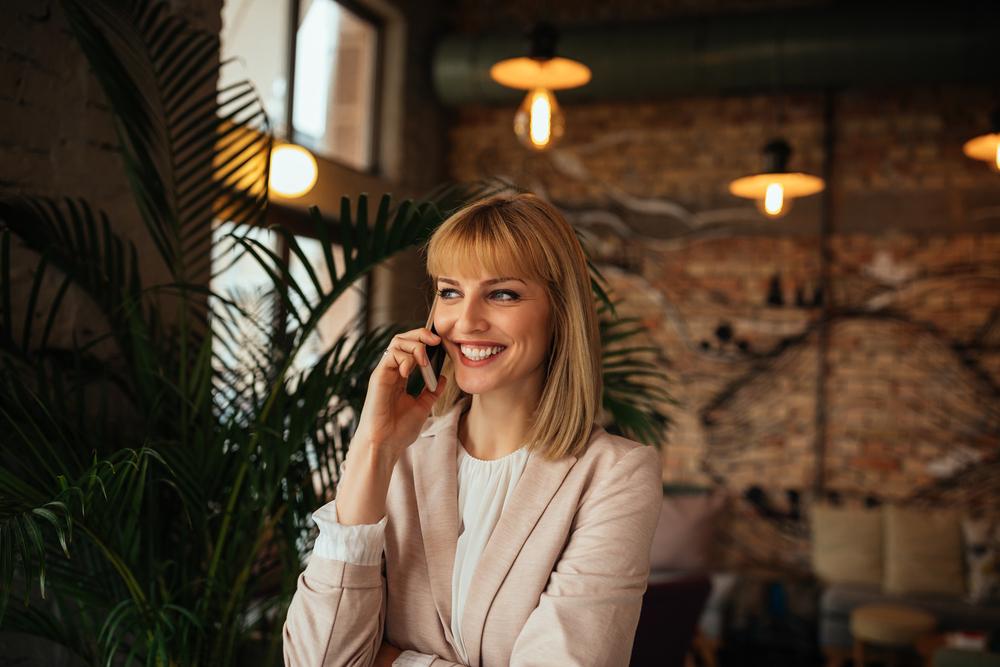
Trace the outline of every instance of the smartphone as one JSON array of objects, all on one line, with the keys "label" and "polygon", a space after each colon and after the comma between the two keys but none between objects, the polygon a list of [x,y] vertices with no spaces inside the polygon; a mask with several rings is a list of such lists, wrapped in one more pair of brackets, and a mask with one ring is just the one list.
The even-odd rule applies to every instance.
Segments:
[{"label": "smartphone", "polygon": [[[424,385],[432,391],[436,391],[437,387],[437,379],[441,372],[446,355],[446,351],[443,344],[425,346],[430,363],[428,366],[419,366],[424,381]],[[436,305],[437,298],[435,297],[430,310],[425,327],[435,334],[438,334],[433,323],[434,310]],[[422,386],[417,392],[422,391]]]}]

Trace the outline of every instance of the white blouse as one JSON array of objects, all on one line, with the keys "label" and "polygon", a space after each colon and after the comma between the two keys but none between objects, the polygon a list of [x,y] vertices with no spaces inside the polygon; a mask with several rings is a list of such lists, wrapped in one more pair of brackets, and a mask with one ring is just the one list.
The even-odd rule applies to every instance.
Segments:
[{"label": "white blouse", "polygon": [[[525,467],[529,452],[523,447],[499,459],[483,460],[472,457],[459,442],[457,449],[459,528],[452,582],[452,610],[451,628],[461,660],[467,664],[468,660],[460,625],[470,583],[477,564],[494,529]],[[320,529],[313,551],[314,556],[364,565],[380,565],[385,543],[384,534],[387,516],[375,524],[345,526],[337,523],[335,500],[313,513],[313,519]],[[405,650],[393,663],[394,667],[427,667],[437,656]]]}]

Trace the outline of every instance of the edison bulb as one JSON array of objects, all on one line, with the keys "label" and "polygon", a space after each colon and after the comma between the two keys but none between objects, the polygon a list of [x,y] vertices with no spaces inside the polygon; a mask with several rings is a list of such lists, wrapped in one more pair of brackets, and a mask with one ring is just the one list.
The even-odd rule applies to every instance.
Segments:
[{"label": "edison bulb", "polygon": [[528,92],[514,117],[514,132],[523,145],[537,151],[549,150],[562,136],[564,131],[564,116],[552,92],[543,88],[537,88]]},{"label": "edison bulb", "polygon": [[779,183],[772,182],[767,187],[763,199],[757,200],[757,208],[766,216],[770,218],[780,218],[787,214],[791,206],[791,199],[786,197],[783,186]]},{"label": "edison bulb", "polygon": [[1000,136],[998,138],[996,149],[994,165],[996,170],[1000,172]]},{"label": "edison bulb", "polygon": [[269,184],[272,191],[286,198],[293,198],[302,196],[309,192],[316,182],[318,174],[317,164],[315,159],[309,151],[302,147],[294,144],[282,144],[275,147],[271,153]]}]

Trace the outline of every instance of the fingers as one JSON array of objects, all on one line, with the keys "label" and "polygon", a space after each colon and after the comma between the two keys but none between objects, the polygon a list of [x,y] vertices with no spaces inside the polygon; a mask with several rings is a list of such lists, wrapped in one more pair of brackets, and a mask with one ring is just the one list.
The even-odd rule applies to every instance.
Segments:
[{"label": "fingers", "polygon": [[429,361],[424,344],[420,342],[415,342],[403,339],[396,343],[394,348],[405,352],[414,357],[416,362],[423,366],[430,362]]},{"label": "fingers", "polygon": [[398,368],[400,373],[404,377],[408,377],[417,364],[424,366],[430,364],[426,349],[426,345],[438,345],[441,341],[440,337],[425,328],[420,328],[396,335],[390,342],[388,349],[389,354],[385,355],[385,360],[389,369]]}]

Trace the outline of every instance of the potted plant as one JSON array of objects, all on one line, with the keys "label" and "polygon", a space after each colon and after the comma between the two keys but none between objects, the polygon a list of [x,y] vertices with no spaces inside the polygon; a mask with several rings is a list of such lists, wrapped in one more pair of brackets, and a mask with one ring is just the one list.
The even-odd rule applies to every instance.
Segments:
[{"label": "potted plant", "polygon": [[[114,232],[104,214],[86,201],[21,197],[0,201],[0,629],[37,635],[60,645],[86,664],[139,661],[167,665],[244,665],[247,646],[265,644],[253,661],[272,665],[279,659],[281,622],[313,537],[309,513],[332,497],[337,462],[342,460],[364,398],[367,379],[396,326],[339,338],[306,370],[293,370],[292,362],[327,310],[355,281],[388,257],[420,243],[454,208],[495,186],[445,187],[420,202],[345,198],[333,223],[313,209],[311,223],[323,247],[327,287],[311,269],[300,280],[250,232],[267,222],[267,164],[272,141],[260,100],[246,81],[216,92],[218,37],[194,29],[158,1],[62,0],[61,5],[112,109],[125,169],[144,225],[172,278],[166,285],[143,285],[136,246]],[[639,439],[660,442],[669,423],[660,406],[668,400],[657,350],[630,343],[642,327],[633,319],[618,318],[594,268],[605,345],[605,406],[619,430]],[[254,258],[271,282],[260,294],[213,293],[207,281],[212,253],[230,250]],[[83,344],[54,342],[52,333],[71,289],[85,296],[100,313],[104,334]],[[27,292],[16,292],[11,259],[15,242],[36,262]],[[234,223],[217,250],[211,249],[213,219]],[[305,257],[293,233],[270,224],[295,256]],[[48,295],[41,287],[52,276],[59,287]]]}]

